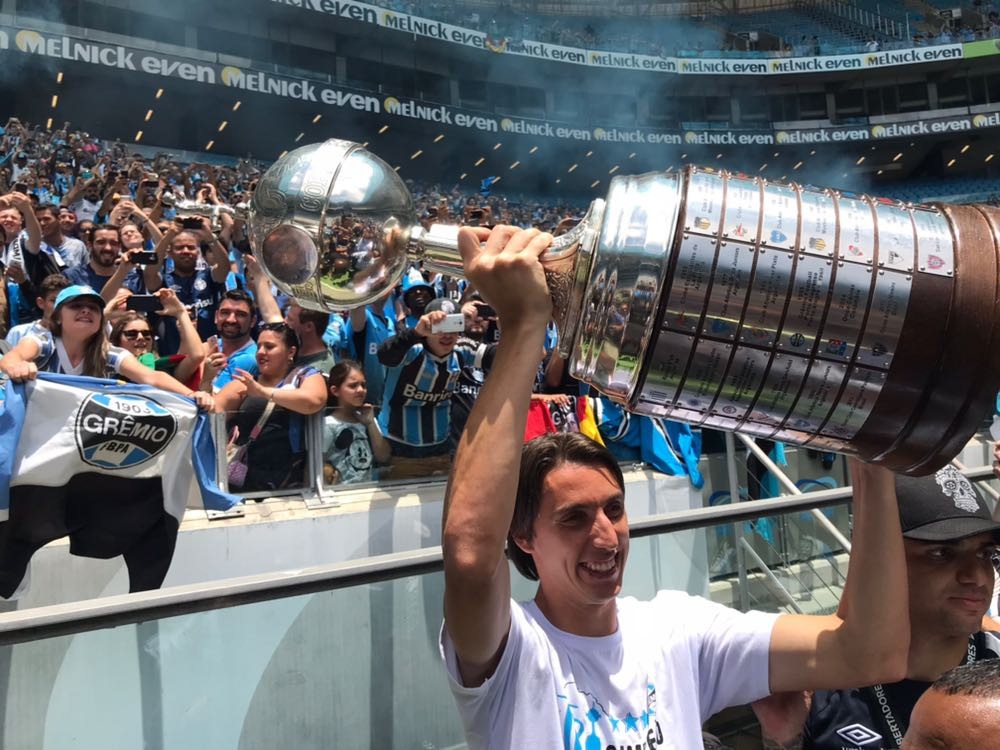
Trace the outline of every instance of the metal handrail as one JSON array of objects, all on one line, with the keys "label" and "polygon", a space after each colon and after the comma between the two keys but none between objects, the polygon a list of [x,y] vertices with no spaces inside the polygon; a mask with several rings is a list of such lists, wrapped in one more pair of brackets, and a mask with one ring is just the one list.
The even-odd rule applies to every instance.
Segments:
[{"label": "metal handrail", "polygon": [[[0,615],[0,646],[80,633],[152,620],[355,586],[442,571],[443,567],[441,546],[303,569],[241,577],[29,609]],[[777,498],[653,515],[630,524],[630,537],[637,538],[730,523],[800,511],[845,504],[853,495],[849,486]],[[992,467],[983,465],[962,472],[971,479],[993,477]]]},{"label": "metal handrail", "polygon": [[[441,571],[444,567],[441,546],[297,570],[241,577],[29,609],[0,615],[0,646],[132,624],[152,620],[355,586]],[[819,507],[843,504],[851,498],[851,487],[844,487],[797,496],[756,501],[737,505],[709,507],[650,516],[630,524],[630,537],[637,538],[730,523]]]},{"label": "metal handrail", "polygon": [[[804,494],[794,483],[770,458],[756,443],[754,439],[742,434],[735,435],[778,480],[793,495],[799,495]],[[832,523],[829,519],[817,510],[813,509],[812,514],[822,527],[846,550],[850,552],[851,544]]]}]

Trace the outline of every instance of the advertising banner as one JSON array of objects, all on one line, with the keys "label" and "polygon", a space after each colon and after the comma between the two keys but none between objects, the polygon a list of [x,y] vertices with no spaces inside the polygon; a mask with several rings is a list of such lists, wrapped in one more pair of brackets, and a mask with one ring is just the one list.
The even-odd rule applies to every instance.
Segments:
[{"label": "advertising banner", "polygon": [[[748,59],[671,57],[620,52],[591,50],[499,36],[493,37],[483,32],[349,0],[272,0],[273,3],[297,9],[370,24],[418,36],[485,50],[492,52],[601,68],[647,71],[686,75],[778,75],[859,70],[963,59],[963,44],[958,44],[842,55]],[[992,55],[998,51],[993,44]],[[976,56],[988,53],[978,51]]]},{"label": "advertising banner", "polygon": [[8,27],[0,30],[0,55],[25,55],[98,66],[119,72],[152,75],[312,103],[320,110],[325,107],[439,124],[448,127],[488,133],[504,133],[567,141],[616,143],[640,145],[745,146],[814,144],[904,138],[1000,127],[1000,111],[937,117],[931,112],[908,113],[903,120],[880,124],[861,123],[842,126],[750,129],[683,129],[629,128],[498,115],[399,96],[380,94],[339,86],[330,81],[306,79],[181,56],[150,49],[100,42],[30,29]]}]

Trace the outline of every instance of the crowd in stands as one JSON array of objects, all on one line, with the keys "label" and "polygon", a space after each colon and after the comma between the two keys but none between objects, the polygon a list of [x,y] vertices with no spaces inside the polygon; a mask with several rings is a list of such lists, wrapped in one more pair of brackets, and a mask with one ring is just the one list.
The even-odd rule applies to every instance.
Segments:
[{"label": "crowd in stands", "polygon": [[[4,283],[0,287],[0,337],[4,339],[0,372],[18,381],[41,371],[127,379],[194,397],[203,408],[227,414],[230,486],[245,492],[276,492],[307,483],[306,420],[323,419],[324,475],[328,483],[351,483],[446,474],[464,422],[489,367],[499,333],[495,313],[463,280],[427,274],[412,266],[400,286],[379,302],[345,313],[328,313],[307,309],[278,293],[254,260],[242,221],[223,214],[215,230],[208,219],[177,218],[173,206],[178,198],[231,203],[248,200],[261,169],[245,159],[231,166],[176,162],[168,153],[150,157],[63,127],[50,131],[10,120],[0,142],[0,226]],[[649,460],[665,471],[697,477],[698,444],[689,431],[640,428],[642,418],[624,419],[616,405],[591,399],[565,373],[553,325],[539,373],[531,434],[571,430],[600,434],[593,413],[603,414],[623,459]],[[573,225],[584,212],[578,205],[553,205],[411,183],[420,221],[488,225],[508,223],[559,233]]]},{"label": "crowd in stands", "polygon": [[[959,19],[946,23],[938,19],[924,24],[922,15],[913,12],[911,20],[888,12],[883,19],[881,7],[871,9],[880,20],[869,23],[846,21],[836,15],[825,16],[808,6],[753,13],[736,13],[697,17],[675,15],[664,17],[661,23],[651,24],[625,17],[556,16],[525,12],[503,3],[489,10],[436,0],[417,2],[409,0],[372,0],[373,4],[401,13],[428,18],[485,33],[496,52],[526,40],[571,47],[661,56],[760,57],[807,56],[871,52],[1000,38],[1000,19],[990,3],[980,3],[974,22],[964,23]],[[780,38],[777,44],[758,44],[758,34]],[[894,23],[891,35],[883,30],[890,20]]]},{"label": "crowd in stands", "polygon": [[[375,303],[339,315],[307,309],[277,293],[256,263],[241,221],[222,213],[218,229],[205,219],[178,219],[166,194],[209,203],[250,199],[259,168],[246,160],[227,167],[177,162],[167,154],[148,157],[65,128],[48,131],[10,120],[0,142],[0,337],[0,375],[23,381],[42,371],[124,379],[193,397],[201,408],[225,414],[230,443],[229,486],[245,492],[277,493],[306,483],[306,419],[322,420],[324,481],[331,486],[447,474],[467,419],[477,427],[458,453],[456,474],[467,481],[448,498],[445,525],[447,619],[440,643],[469,736],[486,736],[492,727],[551,746],[587,728],[553,698],[580,674],[600,683],[601,695],[639,696],[651,737],[719,748],[701,734],[701,721],[725,706],[754,702],[770,747],[845,748],[843,727],[880,726],[888,693],[899,716],[915,716],[908,738],[935,731],[933,705],[970,685],[969,670],[1000,654],[989,610],[999,529],[967,480],[950,465],[934,476],[913,479],[858,465],[855,544],[842,614],[817,618],[738,613],[676,592],[663,592],[651,603],[631,602],[625,616],[616,607],[628,547],[623,478],[615,460],[640,460],[699,485],[699,435],[685,425],[629,414],[607,399],[592,397],[567,375],[555,328],[536,312],[528,340],[512,334],[495,358],[502,335],[496,311],[467,282],[410,268],[399,287]],[[420,221],[535,226],[557,235],[579,220],[581,208],[413,184]],[[521,465],[519,422],[512,431],[487,419],[508,396],[491,385],[471,411],[496,358],[497,375],[516,375],[525,396],[534,378],[523,440],[551,433],[582,433],[607,446],[611,455],[571,434],[537,441]],[[555,596],[530,605],[508,604],[510,582],[502,551],[509,533],[516,568]],[[489,577],[474,578],[475,566],[455,562],[456,540],[495,547]],[[582,561],[581,585],[560,586],[568,545],[611,550],[609,556]],[[509,322],[523,285],[503,284],[482,270],[480,277]],[[632,738],[640,721],[630,712],[620,722],[594,705],[587,714],[596,741],[598,719]],[[470,673],[469,643],[489,638],[487,666]],[[504,722],[494,719],[512,700],[493,696],[506,685],[526,696]],[[537,506],[527,511],[514,496],[520,470],[540,487],[523,493]],[[629,659],[625,673],[606,656],[642,640],[639,658]],[[542,524],[541,502],[562,512],[554,532]],[[515,342],[537,352],[538,364],[507,356]],[[648,663],[671,699],[657,706]],[[985,747],[997,727],[952,747]],[[996,685],[996,666],[975,685]],[[529,637],[528,617],[548,624]],[[488,713],[474,705],[478,691],[488,697]],[[564,670],[536,669],[540,653],[545,665],[571,665]],[[562,633],[589,640],[582,651]],[[577,608],[577,588],[592,596]],[[454,607],[457,588],[470,603]],[[901,509],[882,501],[895,492]],[[877,682],[870,698],[858,688]],[[543,282],[529,292],[545,297]],[[669,623],[650,631],[645,622]]]}]

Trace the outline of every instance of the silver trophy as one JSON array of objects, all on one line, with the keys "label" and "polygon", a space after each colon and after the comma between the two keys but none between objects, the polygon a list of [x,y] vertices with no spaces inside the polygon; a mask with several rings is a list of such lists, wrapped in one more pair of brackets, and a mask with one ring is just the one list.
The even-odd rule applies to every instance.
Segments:
[{"label": "silver trophy", "polygon": [[[683,172],[614,177],[605,199],[595,200],[583,220],[542,255],[560,331],[560,352],[568,358],[569,373],[634,412],[859,456],[901,472],[926,475],[956,455],[988,412],[1000,381],[1000,211],[987,206],[920,206],[691,167]],[[291,151],[261,176],[250,205],[233,211],[246,219],[255,258],[277,286],[309,309],[343,310],[374,302],[399,282],[410,263],[421,260],[426,270],[461,276],[456,226],[420,226],[408,189],[390,166],[355,143],[333,139]],[[190,215],[232,210],[186,204],[177,207]]]}]

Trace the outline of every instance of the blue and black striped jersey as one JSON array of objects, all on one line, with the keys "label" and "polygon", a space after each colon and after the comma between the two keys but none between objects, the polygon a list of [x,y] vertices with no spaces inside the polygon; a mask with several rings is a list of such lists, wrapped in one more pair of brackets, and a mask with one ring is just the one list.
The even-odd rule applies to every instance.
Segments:
[{"label": "blue and black striped jersey", "polygon": [[415,447],[445,444],[449,437],[451,398],[456,386],[461,368],[465,366],[477,366],[477,357],[484,348],[468,339],[460,339],[452,353],[444,357],[436,357],[425,346],[424,339],[413,329],[408,328],[384,342],[379,348],[378,357],[387,370],[383,406],[379,416],[379,425],[384,435],[391,440]]}]

